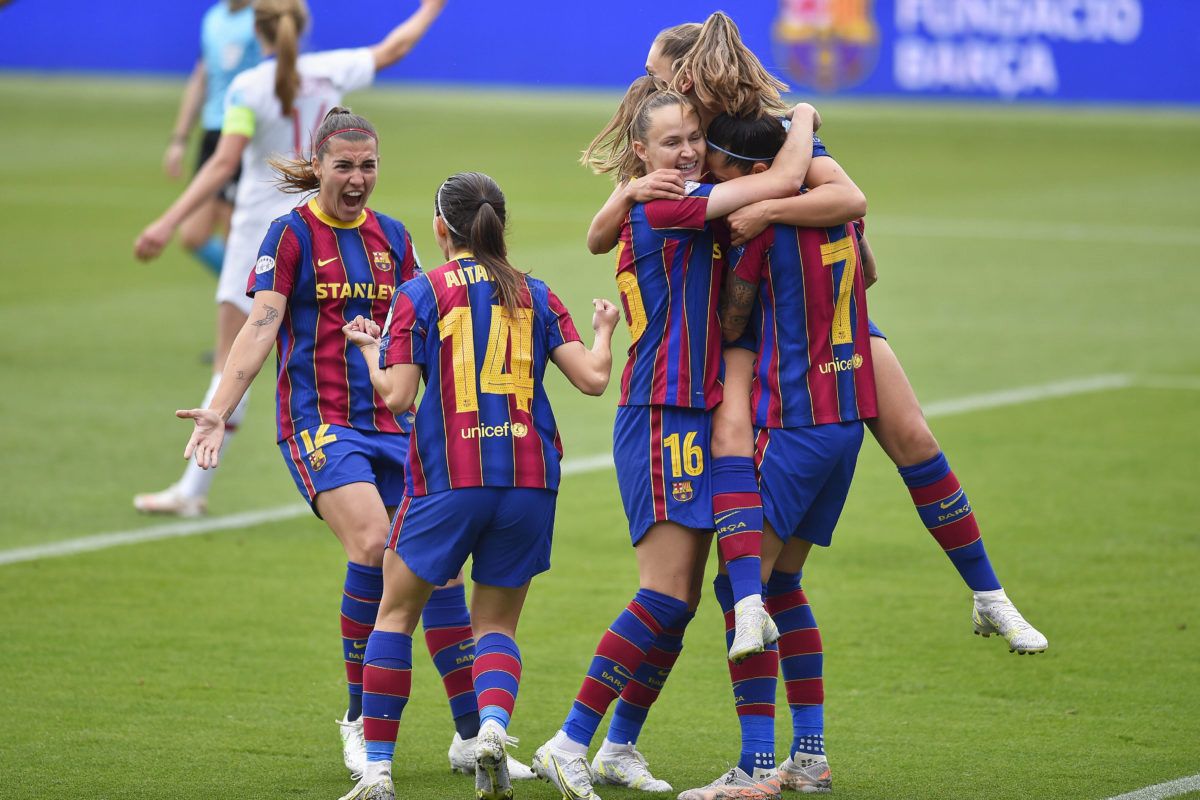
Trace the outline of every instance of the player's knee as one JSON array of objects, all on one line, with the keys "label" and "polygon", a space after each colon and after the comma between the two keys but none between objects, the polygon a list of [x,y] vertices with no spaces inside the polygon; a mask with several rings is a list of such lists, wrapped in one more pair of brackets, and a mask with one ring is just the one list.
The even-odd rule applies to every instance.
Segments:
[{"label": "player's knee", "polygon": [[370,526],[355,532],[343,542],[348,558],[356,563],[377,567],[382,565],[384,553],[386,546],[387,531],[379,531]]},{"label": "player's knee", "polygon": [[195,251],[201,248],[209,239],[209,232],[202,230],[194,230],[185,228],[180,231],[180,240],[182,245],[189,251]]},{"label": "player's knee", "polygon": [[898,425],[872,426],[871,429],[882,447],[897,466],[907,466],[920,463],[936,456],[941,449],[923,416],[919,413]]}]

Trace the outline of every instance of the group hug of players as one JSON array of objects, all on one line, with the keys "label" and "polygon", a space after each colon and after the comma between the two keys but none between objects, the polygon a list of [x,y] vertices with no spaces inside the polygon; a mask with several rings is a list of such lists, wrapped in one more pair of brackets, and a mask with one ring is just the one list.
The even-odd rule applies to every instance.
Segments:
[{"label": "group hug of players", "polygon": [[[227,425],[272,348],[278,355],[278,442],[296,485],[344,546],[348,561],[340,610],[350,704],[340,724],[345,764],[358,783],[342,800],[394,799],[393,759],[399,723],[410,693],[413,639],[418,623],[445,686],[456,730],[449,755],[452,768],[475,775],[478,798],[512,798],[512,781],[540,776],[570,800],[597,800],[597,784],[673,792],[637,749],[638,736],[682,649],[684,631],[696,610],[714,534],[721,568],[712,585],[725,616],[730,673],[742,736],[737,764],[709,785],[680,793],[681,800],[779,797],[782,789],[827,793],[832,783],[823,741],[822,642],[800,578],[811,545],[828,545],[848,492],[866,424],[896,463],[923,521],[974,592],[973,623],[977,634],[999,633],[1019,653],[1041,652],[1048,644],[1007,599],[988,560],[970,504],[927,427],[894,353],[867,315],[866,289],[875,270],[864,235],[865,198],[813,133],[820,120],[811,105],[783,106],[779,89],[723,13],[662,31],[614,117],[586,150],[583,162],[618,181],[587,235],[592,252],[617,251],[616,281],[631,339],[616,414],[612,456],[639,568],[639,590],[603,634],[562,727],[523,766],[505,751],[523,666],[514,631],[533,576],[548,570],[562,447],[542,377],[550,361],[584,394],[603,395],[611,373],[610,340],[621,311],[608,300],[593,300],[593,345],[585,348],[566,308],[546,284],[510,264],[504,234],[509,211],[496,181],[475,171],[453,174],[435,189],[433,230],[446,263],[423,271],[405,225],[366,206],[378,175],[379,134],[369,121],[337,105],[342,91],[368,81],[401,35],[406,53],[437,15],[442,3],[429,1],[377,47],[291,58],[297,80],[288,87],[270,60],[233,83],[222,136],[239,137],[243,172],[271,168],[283,190],[312,196],[270,223],[255,257],[225,259],[251,303],[204,407],[177,412],[196,425],[185,453],[201,471],[217,465]],[[263,159],[273,125],[321,107],[309,157]],[[304,6],[299,0],[255,2],[259,46],[282,62],[278,14]],[[774,732],[776,686],[782,669],[794,733],[786,759],[777,765]],[[185,202],[145,232],[138,246],[156,252],[189,207]],[[608,734],[590,763],[587,750],[613,702]],[[462,570],[470,558],[473,588],[467,609]]]}]

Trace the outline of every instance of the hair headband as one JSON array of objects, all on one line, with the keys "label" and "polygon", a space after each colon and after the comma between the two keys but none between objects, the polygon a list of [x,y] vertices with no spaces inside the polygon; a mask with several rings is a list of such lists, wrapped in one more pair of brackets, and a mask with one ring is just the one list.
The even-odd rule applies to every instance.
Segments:
[{"label": "hair headband", "polygon": [[435,202],[439,216],[450,231],[461,239],[465,239],[462,234],[453,227],[448,218],[443,212],[440,200],[441,191],[449,180],[440,185],[435,197]]},{"label": "hair headband", "polygon": [[711,140],[705,139],[709,147],[736,159],[757,162],[765,162],[774,160],[775,156],[767,157],[753,157],[739,154],[723,148],[715,144]]},{"label": "hair headband", "polygon": [[314,149],[314,153],[319,152],[322,147],[327,143],[330,138],[344,133],[355,132],[364,134],[378,142],[377,135],[372,131],[356,127],[349,127],[335,130],[325,136]]}]

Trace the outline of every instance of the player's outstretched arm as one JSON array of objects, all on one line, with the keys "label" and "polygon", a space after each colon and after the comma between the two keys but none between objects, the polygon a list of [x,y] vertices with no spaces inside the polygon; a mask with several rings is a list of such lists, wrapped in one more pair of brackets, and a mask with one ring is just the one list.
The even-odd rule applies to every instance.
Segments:
[{"label": "player's outstretched arm", "polygon": [[802,227],[826,227],[844,224],[863,217],[867,210],[867,200],[864,193],[832,158],[822,157],[813,160],[805,177],[805,183],[810,190],[802,194],[756,202],[736,210],[727,216],[733,245],[744,244],[770,225],[778,223]]},{"label": "player's outstretched arm", "polygon": [[447,0],[421,0],[419,8],[403,22],[390,31],[386,37],[372,48],[377,72],[397,62],[406,56],[425,34],[444,8]]},{"label": "player's outstretched arm", "polygon": [[343,327],[343,331],[349,341],[358,347],[367,365],[372,385],[394,415],[402,413],[410,408],[415,399],[421,375],[420,367],[413,364],[396,364],[382,370],[380,366],[380,337],[383,331],[377,323],[360,315]]},{"label": "player's outstretched arm", "polygon": [[619,318],[619,311],[616,305],[605,299],[593,299],[594,313],[592,323],[595,336],[592,347],[587,350],[579,340],[560,345],[551,352],[550,357],[571,383],[584,394],[598,396],[603,394],[609,382],[612,364],[611,337]]},{"label": "player's outstretched arm", "polygon": [[194,428],[184,451],[185,460],[195,455],[197,465],[205,469],[217,467],[225,428],[225,423],[259,372],[275,342],[287,300],[284,295],[277,292],[263,290],[256,293],[250,314],[234,341],[226,361],[218,387],[208,407],[176,410],[176,417],[193,420]]},{"label": "player's outstretched arm", "polygon": [[188,136],[198,117],[206,87],[206,77],[203,62],[198,60],[186,85],[171,137],[163,159],[163,169],[170,179],[179,179],[183,173],[183,160],[186,150]]},{"label": "player's outstretched arm", "polygon": [[617,244],[621,227],[626,216],[636,203],[659,199],[677,199],[684,196],[684,182],[679,171],[674,169],[659,169],[641,178],[633,179],[619,184],[593,219],[588,231],[587,245],[590,252],[597,255],[611,251]]}]

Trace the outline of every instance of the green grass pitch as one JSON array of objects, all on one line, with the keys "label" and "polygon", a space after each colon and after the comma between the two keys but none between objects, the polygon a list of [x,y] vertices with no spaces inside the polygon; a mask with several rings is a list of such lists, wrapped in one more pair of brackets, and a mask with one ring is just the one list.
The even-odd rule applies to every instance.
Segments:
[{"label": "green grass pitch", "polygon": [[[970,633],[968,592],[918,521],[896,472],[869,438],[834,548],[813,555],[805,580],[825,641],[829,752],[839,798],[1102,798],[1200,772],[1200,493],[1194,488],[1200,443],[1200,263],[1200,116],[1173,112],[827,103],[823,138],[871,199],[868,230],[881,265],[870,303],[926,403],[1101,374],[1134,375],[1127,388],[1021,402],[932,419],[934,430],[972,498],[997,570],[1012,598],[1052,642],[1047,655],[1020,658]],[[333,725],[344,704],[337,609],[343,556],[320,521],[300,516],[284,522],[0,566],[0,798],[335,798],[349,789]],[[2,273],[0,551],[155,524],[131,511],[130,496],[174,481],[188,428],[171,411],[198,403],[208,377],[197,356],[211,346],[213,280],[176,247],[151,266],[132,261],[132,240],[178,191],[158,170],[180,84],[9,76],[0,79],[5,165],[0,174]],[[468,168],[492,173],[509,195],[513,260],[551,283],[586,329],[589,298],[614,295],[610,258],[587,255],[583,234],[609,187],[573,162],[615,103],[615,96],[386,88],[350,98],[382,132],[381,181],[370,205],[409,222],[426,264],[436,263],[430,227],[434,189],[447,174]],[[563,480],[552,571],[535,582],[519,634],[526,668],[513,726],[523,760],[561,723],[600,633],[635,589],[635,572],[612,472],[600,469]],[[709,595],[688,635],[684,655],[640,742],[657,773],[681,789],[708,782],[736,758],[736,727],[723,660],[719,616]],[[445,752],[453,733],[437,674],[418,644],[413,697],[401,725],[396,774],[400,798],[471,797],[470,780],[448,774]],[[299,502],[275,446],[271,378],[257,381],[249,417],[217,477],[210,508],[215,515]],[[607,453],[616,393],[583,399],[555,376],[552,391],[569,459]],[[547,784],[518,784],[519,798],[556,798]],[[781,752],[790,738],[785,705],[778,718]],[[628,800],[638,793],[607,789],[605,800]]]}]

